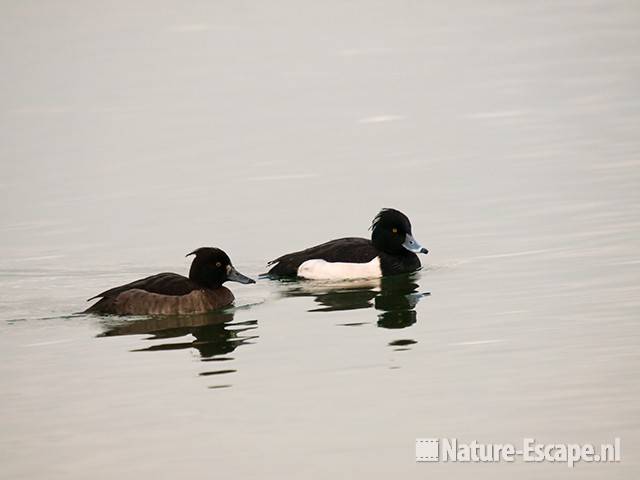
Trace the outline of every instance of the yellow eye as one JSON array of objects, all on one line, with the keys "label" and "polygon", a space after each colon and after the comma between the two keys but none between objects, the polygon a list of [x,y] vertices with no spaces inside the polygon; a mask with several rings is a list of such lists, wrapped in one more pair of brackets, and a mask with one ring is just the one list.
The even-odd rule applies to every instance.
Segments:
[{"label": "yellow eye", "polygon": [[216,262],[216,267],[220,268],[221,266],[221,262]]},{"label": "yellow eye", "polygon": [[397,228],[393,228],[392,231],[395,235],[396,234],[398,233],[398,229]]}]

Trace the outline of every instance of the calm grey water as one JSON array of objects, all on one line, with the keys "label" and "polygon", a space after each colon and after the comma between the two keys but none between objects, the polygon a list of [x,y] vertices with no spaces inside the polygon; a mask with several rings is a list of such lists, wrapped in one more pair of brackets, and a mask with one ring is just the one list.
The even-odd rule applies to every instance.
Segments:
[{"label": "calm grey water", "polygon": [[[0,143],[0,477],[5,478],[174,478],[178,475],[248,478],[426,478],[433,475],[457,478],[637,478],[640,473],[640,324],[640,9],[636,1],[480,2],[175,2],[3,2],[1,10]],[[240,271],[253,276],[265,271],[265,262],[285,252],[341,236],[363,236],[379,207],[398,207],[411,217],[416,238],[431,250],[418,275],[371,284],[328,285],[261,280],[254,286],[232,285],[238,308],[204,317],[118,320],[73,314],[87,307],[85,299],[108,287],[161,271],[187,272],[186,253],[204,244],[225,248]],[[531,437],[550,443],[623,441],[620,464],[579,464],[573,471],[560,464],[416,464],[415,437],[446,437],[504,444]]]}]

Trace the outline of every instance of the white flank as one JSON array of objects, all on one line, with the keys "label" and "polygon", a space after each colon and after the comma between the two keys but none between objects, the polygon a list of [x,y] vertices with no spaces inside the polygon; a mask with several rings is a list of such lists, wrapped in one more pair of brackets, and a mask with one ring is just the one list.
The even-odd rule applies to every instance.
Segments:
[{"label": "white flank", "polygon": [[324,260],[318,259],[309,260],[302,263],[298,269],[298,276],[306,279],[325,280],[350,279],[377,278],[382,276],[379,257],[375,257],[374,259],[367,263],[328,262]]}]

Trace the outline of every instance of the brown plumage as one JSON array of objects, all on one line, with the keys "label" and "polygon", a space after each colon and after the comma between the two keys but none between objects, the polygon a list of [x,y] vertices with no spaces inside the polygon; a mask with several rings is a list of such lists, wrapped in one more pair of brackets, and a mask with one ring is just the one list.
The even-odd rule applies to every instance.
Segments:
[{"label": "brown plumage", "polygon": [[164,295],[150,292],[140,289],[130,289],[111,297],[103,298],[87,310],[87,312],[100,313],[110,313],[122,315],[170,315],[199,314],[209,312],[231,304],[235,298],[232,292],[227,288],[222,286],[216,289],[198,289],[183,295]]},{"label": "brown plumage", "polygon": [[255,281],[239,273],[232,265],[228,256],[220,249],[203,247],[191,253],[195,255],[188,278],[174,273],[161,273],[117,287],[112,288],[89,299],[101,298],[100,300],[86,310],[87,313],[130,315],[170,315],[201,314],[230,305],[235,300],[232,292],[221,284],[227,281],[236,281],[242,283],[255,283]]}]

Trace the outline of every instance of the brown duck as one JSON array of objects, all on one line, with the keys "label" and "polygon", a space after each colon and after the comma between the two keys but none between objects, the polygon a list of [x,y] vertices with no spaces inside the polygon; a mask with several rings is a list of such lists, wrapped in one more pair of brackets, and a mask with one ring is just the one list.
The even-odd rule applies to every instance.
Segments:
[{"label": "brown duck", "polygon": [[238,272],[233,266],[227,254],[219,248],[202,247],[188,254],[196,256],[191,265],[188,278],[175,273],[161,273],[120,286],[112,288],[89,299],[101,298],[98,302],[87,309],[86,313],[130,315],[156,315],[201,314],[229,305],[234,301],[234,294],[222,284],[227,281],[234,281],[245,284],[256,283],[251,279]]}]

